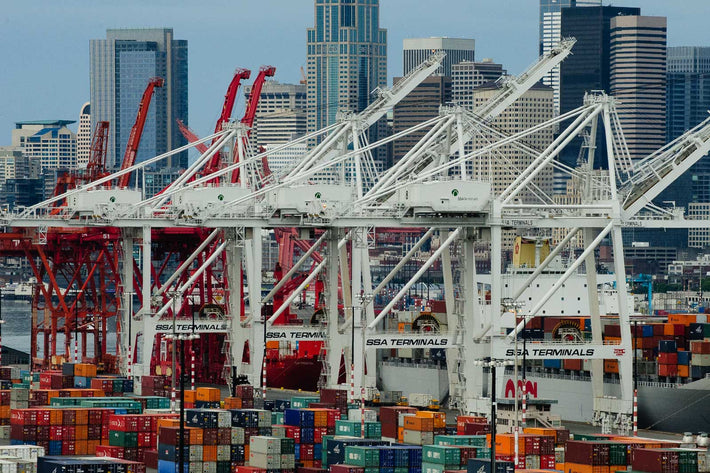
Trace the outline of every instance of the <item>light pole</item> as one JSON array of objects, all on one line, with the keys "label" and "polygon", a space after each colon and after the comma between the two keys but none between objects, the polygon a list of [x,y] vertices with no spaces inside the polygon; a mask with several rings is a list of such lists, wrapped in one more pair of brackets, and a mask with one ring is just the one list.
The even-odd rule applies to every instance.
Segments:
[{"label": "light pole", "polygon": [[[515,460],[517,466],[519,455],[519,448],[518,444],[519,436],[518,396],[518,336],[515,337],[514,356],[514,412],[515,418],[514,422]],[[513,313],[516,327],[518,323],[518,311],[524,304],[521,302],[516,301],[511,298],[505,298],[502,302],[507,311]],[[525,340],[525,334],[526,330],[524,326],[522,332],[523,336],[523,340]],[[525,393],[525,381],[523,381],[523,393]],[[525,346],[524,344],[523,353],[524,357]]]},{"label": "light pole", "polygon": [[[491,408],[490,412],[491,420],[491,472],[496,473],[496,460],[495,455],[496,433],[496,410],[497,406],[496,397],[496,367],[508,365],[509,361],[493,359],[489,357],[487,357],[482,360],[478,360],[474,361],[474,365],[486,367],[490,368],[491,378],[491,388],[489,394],[491,401]],[[516,462],[515,468],[517,468],[517,464]]]}]

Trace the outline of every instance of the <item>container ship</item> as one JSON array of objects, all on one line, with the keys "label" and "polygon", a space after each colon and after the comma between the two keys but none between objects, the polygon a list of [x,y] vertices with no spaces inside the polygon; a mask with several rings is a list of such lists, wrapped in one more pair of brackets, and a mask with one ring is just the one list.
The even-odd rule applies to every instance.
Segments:
[{"label": "container ship", "polygon": [[[678,313],[652,317],[639,314],[632,316],[632,334],[638,392],[639,427],[675,432],[707,430],[710,420],[710,412],[707,408],[710,394],[710,315]],[[554,410],[566,421],[594,422],[594,403],[591,386],[591,360],[558,359],[554,360],[527,360],[525,368],[525,383],[530,399],[557,399]],[[529,321],[518,340],[530,347],[538,342],[591,340],[591,319],[585,315],[589,306],[586,274],[579,272],[570,277],[559,291],[542,309],[543,317],[536,317]],[[447,399],[449,387],[445,351],[438,349],[400,349],[389,352],[380,362],[378,382],[382,390],[400,390],[405,393],[426,392],[443,400]],[[388,329],[401,331],[447,331],[446,309],[444,301],[421,301],[410,310],[398,312],[387,318]],[[598,274],[600,312],[607,315],[603,317],[603,339],[613,343],[621,338],[613,274]],[[556,279],[566,268],[561,260],[538,277],[536,287],[529,287],[519,299],[531,303],[542,296]],[[512,265],[503,277],[503,297],[512,295],[525,281],[536,265],[531,262]],[[620,394],[619,368],[617,360],[604,360],[604,394],[615,396]],[[516,384],[511,367],[507,367],[497,393],[499,399],[514,398]],[[484,302],[491,283],[489,275],[478,275],[479,301]],[[517,384],[523,383],[522,365]],[[633,301],[629,300],[629,311],[633,314]],[[522,317],[525,313],[524,306],[518,314]]]}]

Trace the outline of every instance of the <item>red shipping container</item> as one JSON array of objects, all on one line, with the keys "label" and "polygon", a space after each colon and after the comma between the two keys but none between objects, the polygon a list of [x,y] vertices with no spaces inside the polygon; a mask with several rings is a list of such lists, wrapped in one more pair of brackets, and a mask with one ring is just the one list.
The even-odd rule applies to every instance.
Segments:
[{"label": "red shipping container", "polygon": [[631,461],[632,469],[636,471],[642,471],[650,473],[678,473],[679,469],[679,452],[661,449],[641,449],[632,449]]},{"label": "red shipping container", "polygon": [[326,469],[319,468],[313,467],[299,467],[296,469],[296,473],[326,473],[329,471]]},{"label": "red shipping container", "polygon": [[691,341],[690,346],[692,353],[701,354],[710,354],[710,341]]},{"label": "red shipping container", "polygon": [[323,436],[328,435],[328,429],[326,428],[314,428],[314,442],[315,444],[319,444],[323,443]]},{"label": "red shipping container", "polygon": [[563,362],[563,369],[570,370],[574,370],[578,371],[582,370],[582,365],[583,367],[582,360],[580,359],[564,359]]},{"label": "red shipping container", "polygon": [[348,465],[342,464],[337,464],[333,465],[330,465],[330,473],[364,473],[365,469],[362,467]]},{"label": "red shipping container", "polygon": [[148,468],[157,469],[158,463],[158,454],[157,450],[144,450],[144,463]]},{"label": "red shipping container", "polygon": [[550,454],[552,455],[541,455],[540,458],[540,468],[543,469],[555,469],[556,467],[555,454]]},{"label": "red shipping container", "polygon": [[660,364],[660,362],[657,366],[658,370],[658,375],[666,377],[674,377],[678,375],[678,370],[677,365],[673,364]]},{"label": "red shipping container", "polygon": [[103,457],[110,457],[124,459],[124,447],[113,446],[103,445],[98,445],[95,452],[96,456]]},{"label": "red shipping container", "polygon": [[314,458],[314,445],[312,444],[301,444],[300,447],[300,458],[303,460],[313,460]]},{"label": "red shipping container", "polygon": [[665,353],[661,352],[658,356],[658,363],[663,364],[670,364],[677,365],[677,362],[678,358],[677,353]]},{"label": "red shipping container", "polygon": [[75,442],[73,441],[63,441],[62,444],[62,455],[75,455],[76,453]]},{"label": "red shipping container", "polygon": [[592,443],[581,441],[568,441],[565,445],[565,462],[596,466],[603,466],[609,464],[609,445],[600,443]]},{"label": "red shipping container", "polygon": [[380,408],[380,420],[382,424],[387,423],[392,423],[396,425],[398,421],[399,414],[402,413],[415,414],[417,411],[417,409],[412,407],[392,406],[384,406]]},{"label": "red shipping container", "polygon": [[293,438],[296,444],[300,444],[300,427],[296,426],[285,426],[286,433],[286,437],[291,438]]},{"label": "red shipping container", "polygon": [[480,435],[490,433],[490,425],[487,423],[466,423],[462,432],[458,432],[457,428],[457,434],[462,435]]}]

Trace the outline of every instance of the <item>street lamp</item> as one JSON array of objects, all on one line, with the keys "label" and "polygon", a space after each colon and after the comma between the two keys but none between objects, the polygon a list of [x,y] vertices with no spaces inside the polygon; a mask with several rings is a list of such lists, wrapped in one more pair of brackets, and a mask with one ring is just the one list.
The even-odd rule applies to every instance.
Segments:
[{"label": "street lamp", "polygon": [[[177,470],[184,473],[184,457],[185,447],[184,438],[185,430],[184,425],[185,421],[184,404],[185,376],[186,367],[185,358],[185,340],[192,340],[197,336],[189,333],[174,333],[165,337],[173,341],[173,353],[175,353],[177,342],[180,341],[180,382],[179,417],[180,421],[179,428],[178,459],[179,469]],[[173,388],[173,401],[175,392]],[[173,371],[173,377],[176,375]]]},{"label": "street lamp", "polygon": [[[496,368],[508,365],[511,363],[507,360],[498,360],[487,357],[482,360],[475,360],[474,365],[478,366],[489,367],[491,374],[491,388],[489,394],[491,402],[491,409],[490,413],[491,419],[491,472],[496,473],[496,460],[495,456],[496,432],[496,409],[497,405],[496,400]],[[517,459],[516,463],[515,467],[517,467]]]},{"label": "street lamp", "polygon": [[[514,422],[515,452],[515,462],[517,466],[519,454],[518,439],[519,441],[519,428],[518,405],[518,338],[516,335],[514,350],[514,413],[515,417]],[[518,310],[523,307],[524,303],[516,301],[511,298],[505,298],[502,302],[508,312],[513,313],[516,327],[518,323]],[[525,383],[525,363],[523,363],[523,416],[525,416],[525,394],[526,390]],[[525,357],[525,348],[526,330],[524,325],[521,333],[523,334],[523,357]]]}]

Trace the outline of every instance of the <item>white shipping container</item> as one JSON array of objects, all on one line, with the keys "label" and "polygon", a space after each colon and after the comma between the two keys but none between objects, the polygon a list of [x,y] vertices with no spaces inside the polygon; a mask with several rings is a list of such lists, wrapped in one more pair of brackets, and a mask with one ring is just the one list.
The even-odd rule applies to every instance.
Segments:
[{"label": "white shipping container", "polygon": [[9,440],[10,438],[10,426],[0,426],[0,439],[5,440]]},{"label": "white shipping container", "polygon": [[24,460],[32,460],[36,461],[38,457],[45,456],[45,450],[43,447],[27,445],[17,445],[13,446],[0,446],[0,458],[8,456],[20,458]]},{"label": "white shipping container", "polygon": [[230,450],[231,447],[228,445],[218,445],[217,448],[217,461],[230,461],[231,457]]},{"label": "white shipping container", "polygon": [[201,461],[203,457],[203,446],[201,445],[190,445],[189,448],[189,455],[188,460],[191,462],[201,462]]},{"label": "white shipping container", "polygon": [[565,448],[563,447],[556,447],[555,450],[555,462],[558,463],[564,463],[565,461]]},{"label": "white shipping container", "polygon": [[708,318],[707,314],[698,314],[696,317],[696,323],[706,323],[708,322]]},{"label": "white shipping container", "polygon": [[[362,418],[360,409],[348,409],[348,420],[357,421],[361,421]],[[366,409],[364,411],[365,422],[377,422],[377,414],[374,410]]]},{"label": "white shipping container", "polygon": [[231,413],[228,411],[218,411],[218,418],[217,420],[218,428],[227,428],[231,427]]},{"label": "white shipping container", "polygon": [[282,454],[280,459],[281,463],[281,469],[294,469],[295,467],[295,455],[293,454]]},{"label": "white shipping container", "polygon": [[20,409],[25,409],[29,408],[28,401],[17,401],[11,400],[10,402],[10,406],[11,410]]},{"label": "white shipping container", "polygon": [[202,462],[200,461],[198,462],[189,462],[189,470],[187,470],[191,472],[193,471],[197,472],[201,472],[203,468]]},{"label": "white shipping container", "polygon": [[2,459],[0,459],[0,473],[18,473],[18,466],[16,462],[8,460]]},{"label": "white shipping container", "polygon": [[405,444],[420,445],[426,445],[433,444],[433,432],[423,432],[404,429],[403,432],[403,441]]},{"label": "white shipping container", "polygon": [[703,354],[693,353],[691,356],[691,365],[696,366],[710,366],[710,354]]},{"label": "white shipping container", "polygon": [[217,463],[215,462],[203,462],[202,473],[216,473],[217,471]]},{"label": "white shipping container", "polygon": [[252,436],[250,439],[250,452],[260,453],[267,454],[281,454],[281,440],[280,438],[265,436]]},{"label": "white shipping container", "polygon": [[414,393],[409,394],[409,404],[412,406],[421,407],[425,407],[430,405],[432,400],[433,400],[433,396],[430,394]]},{"label": "white shipping container", "polygon": [[526,468],[529,469],[539,469],[540,467],[540,456],[538,455],[527,455],[525,458]]},{"label": "white shipping container", "polygon": [[240,427],[231,427],[231,445],[245,445],[245,433],[244,428]]},{"label": "white shipping container", "polygon": [[18,388],[14,388],[10,390],[10,397],[11,401],[28,401],[29,399],[29,389]]},{"label": "white shipping container", "polygon": [[281,454],[268,454],[252,452],[250,448],[249,457],[249,466],[266,469],[280,469],[281,467],[280,462],[281,458]]}]

